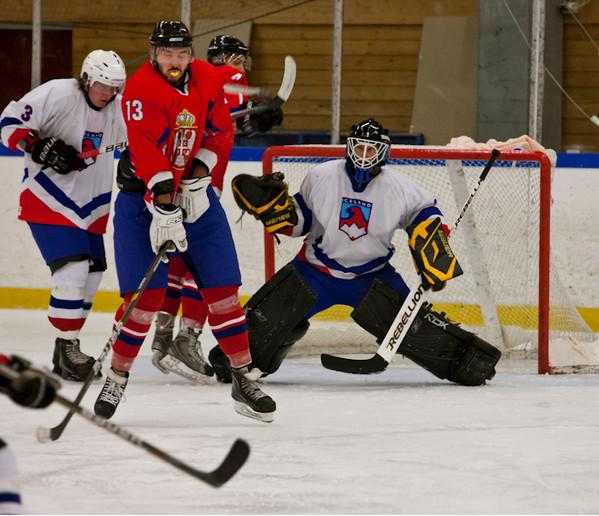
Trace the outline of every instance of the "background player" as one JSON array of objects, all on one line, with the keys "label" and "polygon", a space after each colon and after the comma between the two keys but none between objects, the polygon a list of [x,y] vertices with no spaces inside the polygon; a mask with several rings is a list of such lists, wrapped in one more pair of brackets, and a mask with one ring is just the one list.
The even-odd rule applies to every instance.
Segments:
[{"label": "background player", "polygon": [[[391,239],[396,229],[406,230],[415,264],[425,284],[439,291],[448,280],[463,273],[447,242],[448,228],[442,224],[442,214],[433,195],[399,172],[386,165],[391,143],[387,131],[375,120],[369,119],[355,125],[347,142],[345,159],[328,161],[317,165],[307,173],[297,194],[292,198],[287,195],[287,187],[280,175],[260,177],[241,175],[233,179],[233,191],[239,206],[261,220],[267,231],[305,238],[304,244],[295,259],[281,270],[251,298],[246,306],[252,353],[257,367],[267,374],[276,371],[294,343],[306,333],[312,316],[336,304],[353,307],[352,318],[381,341],[409,291],[402,277],[389,263],[394,251]],[[448,322],[442,315],[425,308],[399,351],[438,376],[468,385],[478,385],[492,377],[500,352],[476,336]],[[225,357],[215,347],[208,356],[220,380],[228,381],[228,369]]]},{"label": "background player", "polygon": [[117,97],[126,80],[126,71],[122,59],[113,51],[95,50],[84,59],[79,79],[57,79],[43,84],[7,106],[1,116],[0,123],[2,141],[9,149],[25,151],[25,173],[20,196],[19,218],[27,222],[37,245],[52,275],[52,290],[47,317],[57,332],[53,358],[54,372],[66,379],[83,381],[94,363],[93,359],[80,351],[79,333],[88,315],[106,265],[103,237],[108,219],[113,181],[113,155],[108,153],[83,161],[77,153],[126,140],[126,133]]},{"label": "background player", "polygon": [[[162,21],[157,23],[150,37],[150,60],[130,78],[124,91],[122,106],[128,133],[130,161],[126,156],[119,165],[119,193],[115,206],[115,254],[119,284],[124,303],[116,313],[119,320],[154,256],[163,245],[174,245],[194,277],[208,306],[208,319],[214,335],[233,367],[233,396],[238,413],[265,421],[272,421],[275,402],[260,390],[254,380],[260,374],[252,371],[245,317],[239,301],[238,290],[241,280],[238,262],[230,229],[223,209],[210,184],[210,172],[220,160],[227,160],[232,128],[231,119],[223,99],[222,83],[213,66],[192,57],[192,37],[187,27],[180,21]],[[124,392],[132,364],[147,334],[153,318],[162,305],[167,284],[167,266],[161,264],[113,346],[112,365],[94,407],[97,414],[107,418],[113,415]]]}]

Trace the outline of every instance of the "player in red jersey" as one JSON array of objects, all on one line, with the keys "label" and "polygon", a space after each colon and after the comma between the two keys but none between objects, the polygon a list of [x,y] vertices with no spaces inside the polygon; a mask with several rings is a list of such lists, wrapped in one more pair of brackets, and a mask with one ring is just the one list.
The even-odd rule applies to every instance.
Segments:
[{"label": "player in red jersey", "polygon": [[[173,372],[198,381],[200,375],[212,375],[212,369],[203,356],[199,340],[208,314],[208,308],[201,296],[192,276],[181,259],[177,257],[169,262],[168,286],[164,302],[156,318],[156,328],[152,345],[153,354],[152,363],[164,373]],[[251,58],[248,47],[236,37],[227,34],[215,36],[210,43],[207,52],[207,60],[214,66],[224,85],[233,85],[241,87],[241,91],[225,93],[225,102],[230,111],[234,112],[247,106],[248,96],[243,92],[243,88],[248,86],[246,73],[251,67]],[[211,173],[211,184],[219,198],[223,189],[224,177],[228,160],[219,160]],[[268,120],[266,125],[261,114],[261,130],[267,131],[282,122],[282,111],[278,108],[266,113]],[[250,133],[256,132],[255,121],[251,116],[239,120],[238,130],[245,135],[247,129]],[[180,305],[182,314],[177,335],[173,338],[174,324]],[[194,371],[191,375],[180,368],[177,362],[181,362]],[[229,152],[234,144],[231,137]]]},{"label": "player in red jersey", "polygon": [[[219,344],[228,358],[234,378],[232,392],[236,409],[240,414],[271,422],[276,406],[273,400],[262,392],[255,381],[262,373],[252,368],[245,317],[238,298],[238,288],[241,282],[240,272],[231,232],[222,206],[210,183],[210,173],[220,160],[227,160],[232,124],[224,99],[221,80],[211,64],[193,58],[191,33],[181,21],[162,21],[157,23],[150,37],[150,60],[129,79],[123,93],[122,108],[128,132],[129,152],[119,163],[118,182],[120,191],[115,204],[114,226],[115,254],[120,291],[125,300],[115,315],[119,319],[158,250],[165,244],[178,252],[193,276],[208,307],[208,321]],[[112,366],[94,408],[98,415],[108,418],[113,415],[125,390],[132,364],[147,334],[155,314],[162,305],[167,285],[167,265],[161,264],[113,345]]]}]

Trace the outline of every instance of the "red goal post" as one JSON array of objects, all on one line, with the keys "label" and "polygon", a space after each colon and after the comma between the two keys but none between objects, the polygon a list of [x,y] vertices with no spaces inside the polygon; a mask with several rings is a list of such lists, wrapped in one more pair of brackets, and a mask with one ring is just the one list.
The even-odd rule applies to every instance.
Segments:
[{"label": "red goal post", "polygon": [[[561,284],[551,269],[551,184],[552,164],[544,152],[503,152],[474,200],[470,228],[458,229],[452,237],[452,246],[465,270],[465,276],[476,274],[476,279],[454,280],[444,289],[449,295],[449,301],[440,300],[440,305],[452,318],[482,334],[490,341],[501,340],[503,349],[515,356],[538,357],[538,373],[569,372],[579,365],[566,363],[555,367],[550,356],[550,343],[553,334],[567,340],[571,333],[587,332],[579,324],[581,320],[562,286],[552,311],[552,288],[559,291]],[[412,177],[436,195],[447,222],[451,224],[459,194],[464,197],[471,175],[475,179],[490,155],[490,151],[458,150],[434,147],[392,146],[389,165]],[[284,172],[291,195],[298,191],[302,179],[312,166],[322,161],[345,158],[345,147],[325,145],[271,146],[263,154],[263,175],[278,171]],[[264,268],[266,281],[295,253],[285,255],[284,249],[292,239],[281,237],[283,250],[276,253],[273,236],[264,233]],[[409,284],[413,284],[404,274],[413,273],[410,259],[404,257],[393,263]],[[407,245],[400,243],[395,246],[399,255]],[[527,269],[529,276],[517,277],[521,269]],[[519,334],[517,343],[510,342],[513,333]],[[477,324],[482,324],[482,330],[477,330]]]}]

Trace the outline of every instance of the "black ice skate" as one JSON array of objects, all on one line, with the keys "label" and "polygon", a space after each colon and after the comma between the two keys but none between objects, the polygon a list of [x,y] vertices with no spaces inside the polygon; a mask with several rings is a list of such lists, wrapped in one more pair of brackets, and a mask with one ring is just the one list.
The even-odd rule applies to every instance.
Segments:
[{"label": "black ice skate", "polygon": [[67,380],[83,382],[91,370],[95,361],[92,357],[87,355],[80,351],[80,341],[77,339],[67,340],[69,339],[56,338],[53,356],[53,373],[58,375]]},{"label": "black ice skate", "polygon": [[129,372],[118,373],[112,368],[110,368],[107,375],[104,385],[95,403],[94,408],[95,414],[106,419],[111,418],[114,414],[124,393],[128,380]]},{"label": "black ice skate", "polygon": [[161,360],[166,356],[173,340],[174,316],[167,312],[160,311],[157,315],[156,320],[156,327],[154,337],[151,348],[153,352],[152,357],[152,364],[163,373],[168,374],[168,369],[161,364]]},{"label": "black ice skate", "polygon": [[265,422],[269,423],[273,421],[273,416],[276,409],[276,404],[273,399],[262,391],[257,384],[257,380],[262,374],[260,370],[256,368],[250,369],[247,367],[237,369],[231,368],[232,380],[232,396],[234,400],[234,408],[239,414]]}]

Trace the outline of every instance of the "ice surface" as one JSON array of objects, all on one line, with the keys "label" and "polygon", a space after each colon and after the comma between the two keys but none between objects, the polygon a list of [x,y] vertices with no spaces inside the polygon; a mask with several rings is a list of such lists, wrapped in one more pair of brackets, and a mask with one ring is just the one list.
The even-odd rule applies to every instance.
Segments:
[{"label": "ice surface", "polygon": [[[152,368],[147,341],[132,374],[126,397],[113,420],[148,441],[199,468],[214,469],[236,437],[245,437],[253,448],[248,462],[227,485],[217,490],[188,477],[136,447],[75,416],[59,442],[40,445],[33,436],[38,425],[54,426],[65,413],[59,406],[40,411],[22,409],[4,398],[0,399],[0,434],[14,450],[19,464],[23,498],[30,513],[98,514],[383,513],[599,513],[599,375],[545,376],[501,371],[487,387],[464,388],[435,379],[424,370],[400,364],[377,376],[351,376],[324,370],[315,359],[290,359],[263,387],[279,404],[274,423],[269,425],[244,418],[233,412],[228,385],[194,386]],[[49,365],[53,338],[43,311],[0,311],[0,349],[8,353],[20,353],[40,365]],[[81,339],[84,351],[97,355],[109,336],[111,320],[108,314],[92,314]],[[85,398],[84,405],[91,408],[102,384],[96,383]],[[79,386],[68,383],[61,393],[74,399]]]}]

